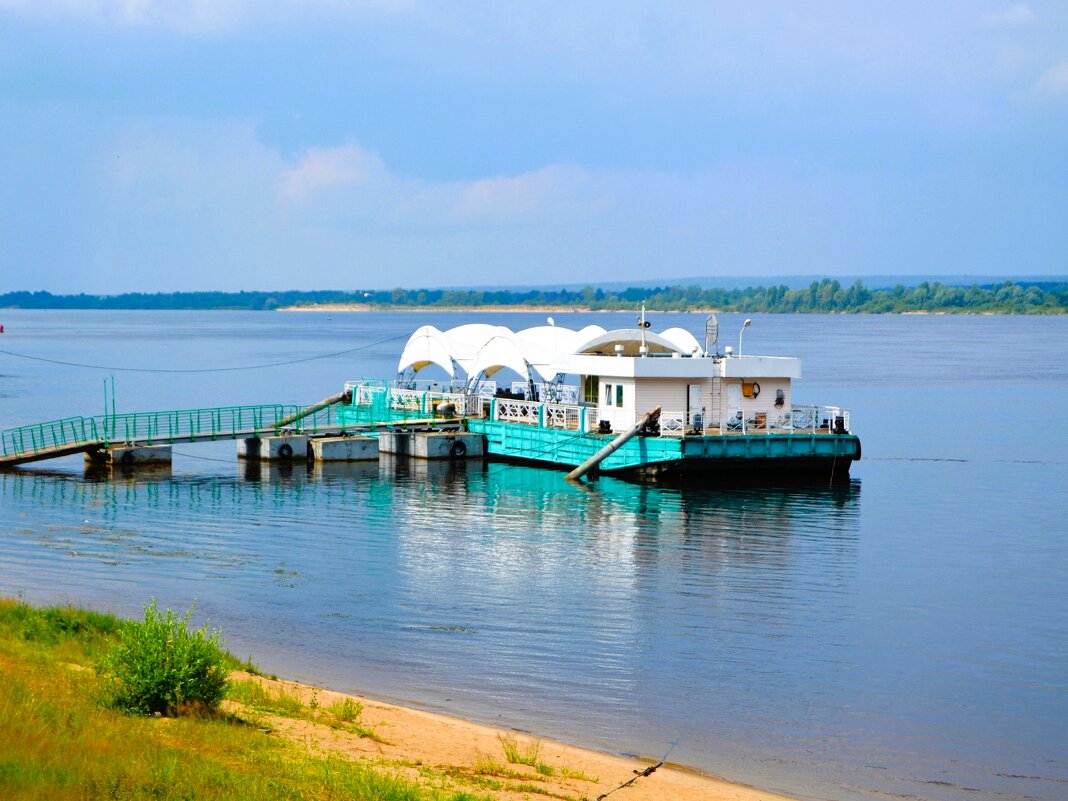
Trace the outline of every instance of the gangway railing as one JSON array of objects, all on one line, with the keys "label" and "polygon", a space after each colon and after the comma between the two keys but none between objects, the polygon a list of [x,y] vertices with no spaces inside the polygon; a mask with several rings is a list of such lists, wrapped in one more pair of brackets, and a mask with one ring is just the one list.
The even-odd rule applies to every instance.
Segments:
[{"label": "gangway railing", "polygon": [[342,424],[332,406],[303,417],[298,416],[306,408],[293,404],[270,404],[266,405],[232,406],[105,415],[93,417],[74,417],[23,426],[0,432],[0,459],[11,460],[55,452],[72,451],[123,443],[151,445],[188,441],[231,439],[260,434],[280,434],[283,430],[298,433],[313,433],[338,427]]},{"label": "gangway railing", "polygon": [[70,417],[62,419],[18,427],[0,432],[0,456],[19,456],[25,454],[34,454],[103,441],[95,418]]}]

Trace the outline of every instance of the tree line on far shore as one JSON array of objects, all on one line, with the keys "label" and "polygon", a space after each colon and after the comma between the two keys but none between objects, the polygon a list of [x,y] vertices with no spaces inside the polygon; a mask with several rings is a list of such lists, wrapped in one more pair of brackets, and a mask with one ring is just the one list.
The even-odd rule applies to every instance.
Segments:
[{"label": "tree line on far shore", "polygon": [[46,292],[12,292],[0,295],[0,308],[44,309],[261,310],[330,304],[358,304],[382,309],[514,306],[551,307],[599,310],[631,310],[644,301],[649,310],[680,311],[712,309],[729,312],[811,313],[901,313],[908,312],[1050,314],[1068,313],[1068,282],[1003,283],[965,287],[925,282],[909,287],[901,284],[889,289],[870,289],[860,280],[848,286],[827,278],[800,289],[791,289],[784,285],[751,287],[743,289],[704,288],[697,286],[634,287],[616,292],[588,286],[578,290],[519,290],[407,289],[352,291],[331,291],[126,293],[118,295],[56,295]]}]

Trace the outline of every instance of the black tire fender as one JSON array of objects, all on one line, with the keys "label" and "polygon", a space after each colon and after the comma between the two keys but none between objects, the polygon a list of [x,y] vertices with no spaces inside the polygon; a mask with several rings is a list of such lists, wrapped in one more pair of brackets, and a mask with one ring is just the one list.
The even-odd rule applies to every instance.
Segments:
[{"label": "black tire fender", "polygon": [[293,450],[292,446],[288,443],[284,443],[279,447],[278,452],[279,456],[284,459],[288,459],[292,458],[293,454]]},{"label": "black tire fender", "polygon": [[132,465],[134,462],[134,455],[133,451],[128,449],[124,451],[120,458],[120,463],[124,465]]},{"label": "black tire fender", "polygon": [[461,440],[455,440],[450,447],[450,456],[453,458],[461,458],[465,456],[467,452],[467,445]]}]

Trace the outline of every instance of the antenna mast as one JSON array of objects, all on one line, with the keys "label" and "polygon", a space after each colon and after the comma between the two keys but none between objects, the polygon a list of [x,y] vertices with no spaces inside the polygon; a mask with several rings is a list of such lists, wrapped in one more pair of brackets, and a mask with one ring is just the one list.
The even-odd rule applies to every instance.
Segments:
[{"label": "antenna mast", "polygon": [[704,345],[704,351],[707,356],[710,345],[716,348],[716,354],[718,357],[718,321],[715,314],[710,314],[706,319]]}]

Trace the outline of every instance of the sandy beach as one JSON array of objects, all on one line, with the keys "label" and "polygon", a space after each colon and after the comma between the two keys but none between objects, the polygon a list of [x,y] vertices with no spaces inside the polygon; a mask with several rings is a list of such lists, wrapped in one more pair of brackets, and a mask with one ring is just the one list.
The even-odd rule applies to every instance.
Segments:
[{"label": "sandy beach", "polygon": [[552,312],[556,313],[573,312],[588,313],[594,311],[587,307],[561,306],[488,305],[482,306],[379,306],[368,304],[318,304],[310,305],[278,307],[275,311],[294,312],[343,312],[366,311],[387,311],[394,312],[403,311],[424,312],[428,311],[449,312],[509,312]]},{"label": "sandy beach", "polygon": [[[668,762],[643,775],[657,760],[629,759],[589,750],[522,733],[293,682],[235,673],[233,679],[257,681],[272,693],[282,692],[321,707],[350,698],[363,705],[361,723],[375,733],[377,740],[306,720],[269,716],[268,724],[276,736],[287,738],[319,754],[334,754],[368,763],[416,781],[432,783],[445,776],[477,783],[479,793],[500,799],[547,797],[566,799],[628,799],[632,801],[787,801],[787,797],[728,782]],[[512,743],[525,754],[537,753],[535,765],[509,763],[504,756],[504,743]]]},{"label": "sandy beach", "polygon": [[[518,313],[522,312],[543,313],[628,313],[633,309],[593,309],[582,306],[563,306],[541,305],[537,306],[515,305],[449,306],[379,306],[368,304],[318,304],[312,305],[278,307],[275,311],[286,312],[356,312],[377,311],[400,312],[456,312],[479,313]],[[652,310],[649,314],[720,313],[718,309],[695,308],[684,310]]]}]

